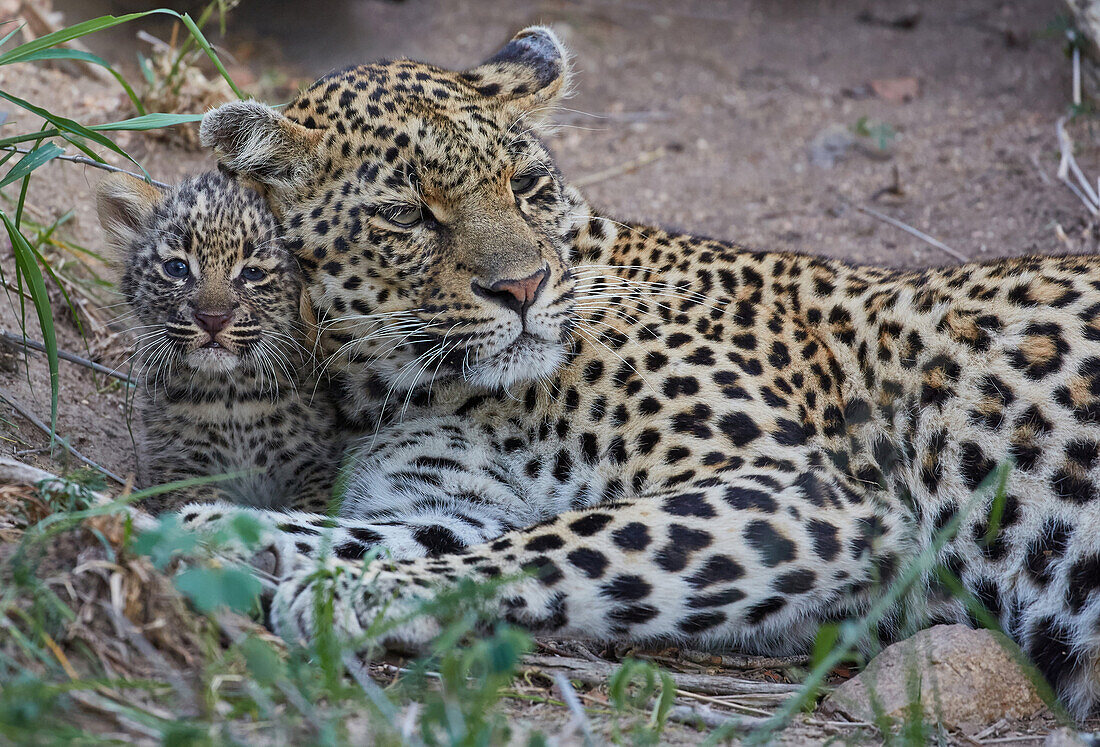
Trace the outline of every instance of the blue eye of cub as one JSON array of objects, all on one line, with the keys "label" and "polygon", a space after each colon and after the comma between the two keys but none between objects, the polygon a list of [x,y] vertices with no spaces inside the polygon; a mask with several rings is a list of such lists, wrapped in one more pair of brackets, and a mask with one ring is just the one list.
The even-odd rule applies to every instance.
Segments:
[{"label": "blue eye of cub", "polygon": [[178,278],[186,277],[189,273],[189,269],[188,265],[185,261],[178,259],[170,259],[163,263],[163,268],[166,274],[171,277]]},{"label": "blue eye of cub", "polygon": [[253,266],[246,266],[241,272],[241,277],[245,280],[251,282],[256,282],[262,280],[267,274],[263,269]]}]

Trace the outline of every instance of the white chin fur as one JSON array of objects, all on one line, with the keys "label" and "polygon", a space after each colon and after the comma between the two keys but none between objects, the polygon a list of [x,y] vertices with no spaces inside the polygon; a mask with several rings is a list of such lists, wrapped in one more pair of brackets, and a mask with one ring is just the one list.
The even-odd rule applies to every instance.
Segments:
[{"label": "white chin fur", "polygon": [[392,364],[392,370],[386,366],[379,366],[376,370],[393,392],[404,392],[433,380],[441,381],[461,378],[467,383],[476,387],[494,390],[504,389],[521,382],[532,381],[552,375],[565,361],[565,352],[560,344],[525,337],[518,339],[502,350],[476,363],[467,365],[463,374],[453,370],[437,370],[431,365],[416,371],[416,377],[410,376],[407,362]]},{"label": "white chin fur", "polygon": [[552,375],[564,362],[565,354],[561,345],[540,341],[527,340],[520,344],[515,344],[486,360],[470,366],[467,370],[466,380],[472,385],[489,389],[506,389],[517,383],[537,380]]},{"label": "white chin fur", "polygon": [[188,366],[199,371],[207,373],[227,373],[236,369],[240,364],[240,358],[224,348],[200,348],[187,353],[185,360]]}]

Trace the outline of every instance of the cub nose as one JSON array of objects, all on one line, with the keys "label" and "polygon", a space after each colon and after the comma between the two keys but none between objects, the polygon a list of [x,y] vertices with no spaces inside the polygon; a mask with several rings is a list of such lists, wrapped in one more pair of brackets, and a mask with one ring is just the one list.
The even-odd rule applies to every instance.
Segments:
[{"label": "cub nose", "polygon": [[548,276],[548,271],[545,267],[522,279],[506,279],[498,281],[487,287],[474,281],[471,286],[475,295],[486,298],[514,311],[522,317],[526,311],[534,302],[542,291]]},{"label": "cub nose", "polygon": [[215,335],[225,329],[233,319],[233,311],[197,311],[193,312],[193,318],[199,327],[211,335]]}]

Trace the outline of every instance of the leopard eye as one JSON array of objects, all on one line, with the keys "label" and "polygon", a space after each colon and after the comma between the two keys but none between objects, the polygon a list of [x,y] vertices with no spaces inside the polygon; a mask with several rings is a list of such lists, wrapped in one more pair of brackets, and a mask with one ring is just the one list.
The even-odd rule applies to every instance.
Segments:
[{"label": "leopard eye", "polygon": [[169,259],[163,263],[162,267],[165,273],[171,277],[176,278],[185,278],[189,273],[189,267],[187,263],[180,259]]},{"label": "leopard eye", "polygon": [[402,228],[411,228],[422,222],[423,218],[423,210],[419,207],[408,206],[410,207],[397,207],[381,212],[387,221]]},{"label": "leopard eye", "polygon": [[252,282],[257,282],[264,279],[267,274],[263,269],[255,266],[247,266],[241,271],[240,275],[245,281]]},{"label": "leopard eye", "polygon": [[528,192],[535,186],[538,181],[538,176],[531,174],[516,174],[510,181],[510,186],[513,194],[518,195],[524,194]]}]

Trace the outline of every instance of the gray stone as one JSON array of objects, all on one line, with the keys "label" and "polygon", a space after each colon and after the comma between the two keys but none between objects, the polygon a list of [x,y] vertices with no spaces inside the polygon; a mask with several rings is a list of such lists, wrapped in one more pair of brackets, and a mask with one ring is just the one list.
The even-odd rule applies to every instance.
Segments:
[{"label": "gray stone", "polygon": [[808,156],[811,163],[822,168],[832,168],[836,163],[849,157],[857,142],[855,136],[842,124],[831,124],[820,131],[808,145]]},{"label": "gray stone", "polygon": [[911,638],[888,647],[872,660],[861,673],[839,686],[822,704],[822,709],[829,715],[841,714],[856,721],[874,721],[880,713],[899,720],[905,718],[918,691],[925,721],[968,732],[1003,718],[1015,719],[1031,716],[1043,708],[1044,704],[1029,676],[1012,657],[1005,636],[986,630],[975,630],[962,625],[941,625],[920,632]]}]

